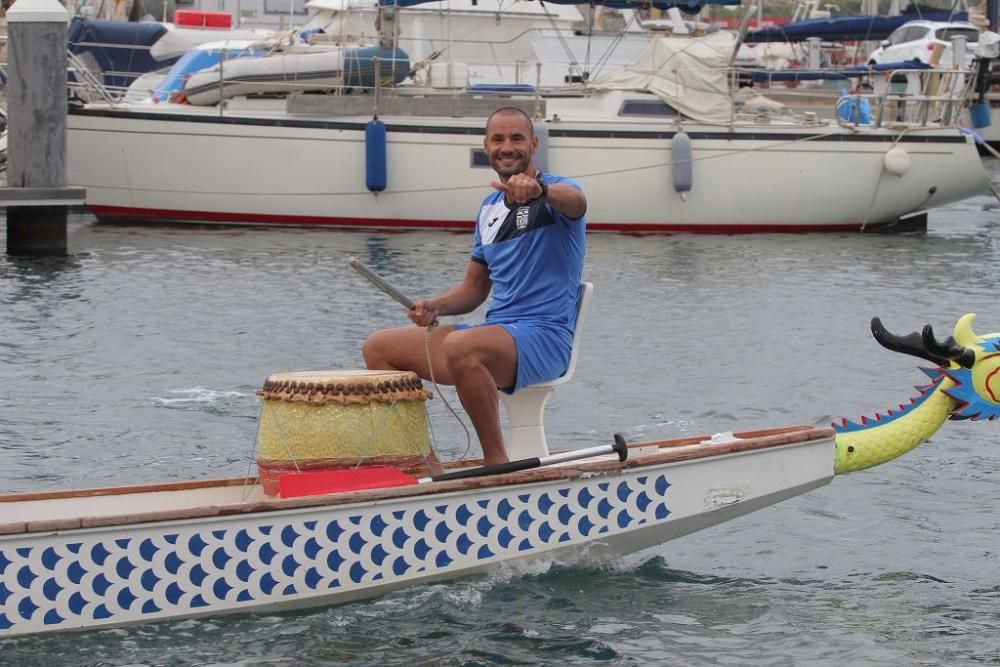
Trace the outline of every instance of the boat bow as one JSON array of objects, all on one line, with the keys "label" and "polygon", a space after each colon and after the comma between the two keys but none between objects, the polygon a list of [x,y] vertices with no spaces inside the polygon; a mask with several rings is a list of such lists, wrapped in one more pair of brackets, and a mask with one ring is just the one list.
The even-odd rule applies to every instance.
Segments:
[{"label": "boat bow", "polygon": [[852,422],[845,419],[833,425],[837,433],[835,472],[841,474],[869,468],[889,461],[911,450],[927,440],[948,420],[979,419],[995,420],[1000,414],[1000,381],[997,377],[1000,365],[1000,334],[976,335],[972,330],[975,314],[967,314],[956,323],[954,335],[942,341],[936,338],[930,324],[920,332],[901,336],[890,333],[876,316],[872,321],[872,331],[877,341],[887,349],[919,357],[937,364],[935,369],[923,369],[930,379],[930,383],[917,387],[919,394],[897,408]]}]

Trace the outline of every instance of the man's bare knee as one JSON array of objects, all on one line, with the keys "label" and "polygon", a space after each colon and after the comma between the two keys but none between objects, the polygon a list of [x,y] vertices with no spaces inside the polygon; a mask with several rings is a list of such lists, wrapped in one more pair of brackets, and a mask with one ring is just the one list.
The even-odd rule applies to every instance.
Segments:
[{"label": "man's bare knee", "polygon": [[480,365],[481,361],[476,354],[474,347],[461,333],[455,332],[445,337],[442,343],[442,353],[449,371],[453,377],[459,376],[471,367]]},{"label": "man's bare knee", "polygon": [[389,361],[389,351],[388,336],[386,331],[378,331],[369,336],[366,340],[363,346],[362,351],[365,362],[368,369],[377,370],[393,370],[394,366]]}]

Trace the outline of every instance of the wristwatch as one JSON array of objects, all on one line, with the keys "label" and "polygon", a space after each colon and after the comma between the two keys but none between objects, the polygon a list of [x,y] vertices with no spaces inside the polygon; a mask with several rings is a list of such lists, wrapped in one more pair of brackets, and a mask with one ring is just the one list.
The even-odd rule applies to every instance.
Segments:
[{"label": "wristwatch", "polygon": [[546,199],[548,195],[548,191],[549,187],[547,183],[543,181],[540,175],[536,179],[538,184],[541,189],[541,193],[538,198],[542,199]]}]

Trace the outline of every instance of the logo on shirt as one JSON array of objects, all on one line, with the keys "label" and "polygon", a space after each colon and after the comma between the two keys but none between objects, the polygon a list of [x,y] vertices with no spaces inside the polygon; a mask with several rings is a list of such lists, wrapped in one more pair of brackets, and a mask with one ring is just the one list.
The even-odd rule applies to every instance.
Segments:
[{"label": "logo on shirt", "polygon": [[502,229],[510,211],[505,204],[501,196],[498,201],[488,204],[484,204],[481,209],[478,218],[478,230],[482,245],[488,245],[494,242],[496,236],[499,230]]},{"label": "logo on shirt", "polygon": [[516,226],[518,230],[523,230],[527,227],[528,223],[530,207],[526,206],[522,206],[517,209],[516,214]]}]

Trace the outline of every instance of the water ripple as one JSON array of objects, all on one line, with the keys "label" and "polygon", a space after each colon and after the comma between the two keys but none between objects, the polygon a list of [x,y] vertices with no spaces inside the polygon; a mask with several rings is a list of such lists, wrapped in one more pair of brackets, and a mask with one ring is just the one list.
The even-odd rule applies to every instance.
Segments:
[{"label": "water ripple", "polygon": [[[997,547],[1000,456],[992,423],[949,423],[927,444],[891,465],[834,480],[830,486],[683,539],[611,562],[595,562],[585,550],[554,560],[504,565],[479,576],[397,591],[371,601],[297,613],[223,617],[0,643],[0,664],[20,665],[501,665],[950,665],[1000,662],[1000,551]],[[469,260],[466,234],[104,227],[78,217],[71,226],[72,257],[60,261],[0,258],[0,489],[20,491],[243,475],[251,462],[259,405],[254,394],[268,375],[277,371],[361,367],[360,345],[370,330],[407,322],[398,305],[374,291],[345,265],[347,256],[357,255],[415,297],[449,288]],[[923,379],[916,360],[886,352],[868,338],[868,321],[877,313],[893,331],[918,331],[927,322],[946,328],[965,312],[978,312],[982,329],[1000,329],[1000,243],[994,198],[980,197],[932,213],[928,234],[720,237],[594,235],[588,240],[587,277],[598,285],[575,379],[555,393],[545,417],[551,443],[600,444],[619,431],[631,439],[653,439],[858,417],[905,401]],[[463,453],[465,433],[437,400],[429,402],[436,436],[445,457]]]}]

